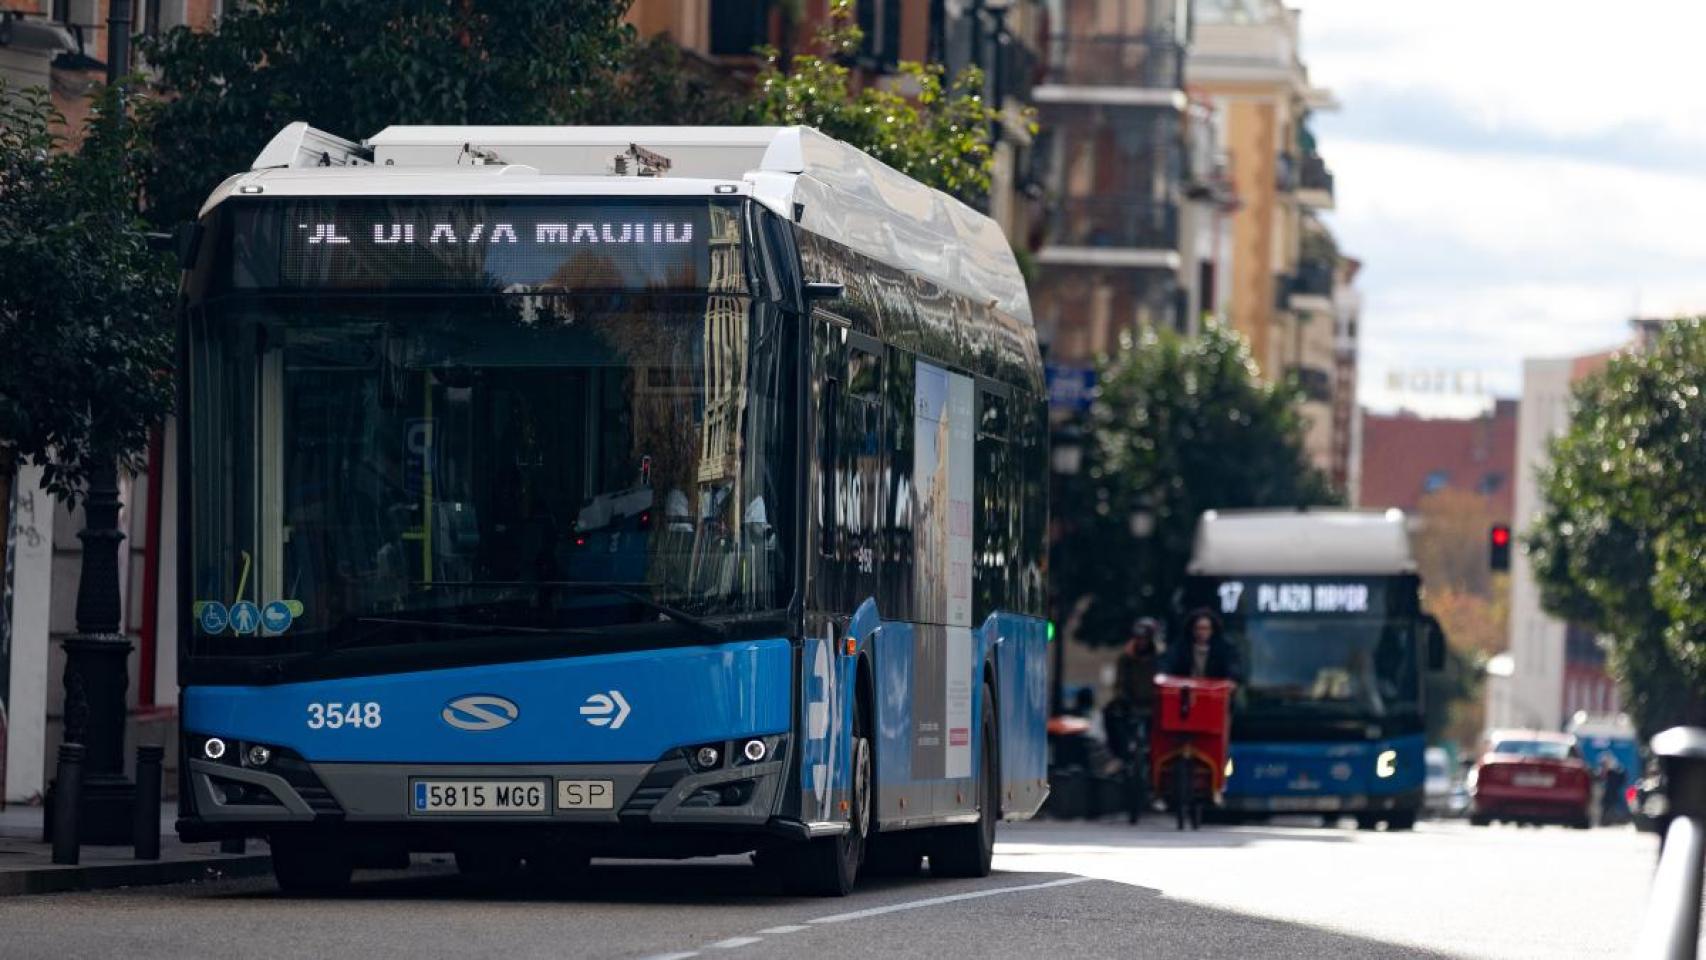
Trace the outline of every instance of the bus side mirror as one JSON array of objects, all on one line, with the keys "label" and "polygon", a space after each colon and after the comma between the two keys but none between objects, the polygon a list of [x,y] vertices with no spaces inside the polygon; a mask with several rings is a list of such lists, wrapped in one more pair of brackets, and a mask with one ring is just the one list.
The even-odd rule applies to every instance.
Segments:
[{"label": "bus side mirror", "polygon": [[1430,671],[1440,671],[1444,669],[1446,657],[1446,637],[1437,619],[1429,615],[1423,618],[1423,625],[1426,635],[1427,645],[1428,667]]}]

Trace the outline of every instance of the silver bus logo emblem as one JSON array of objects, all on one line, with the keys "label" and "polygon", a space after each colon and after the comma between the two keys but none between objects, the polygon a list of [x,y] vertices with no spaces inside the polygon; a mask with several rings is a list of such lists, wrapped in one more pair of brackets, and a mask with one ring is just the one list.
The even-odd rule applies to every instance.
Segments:
[{"label": "silver bus logo emblem", "polygon": [[487,695],[469,695],[450,701],[442,710],[441,717],[446,723],[459,729],[471,731],[489,731],[509,725],[519,714],[519,708],[512,702],[504,698]]}]

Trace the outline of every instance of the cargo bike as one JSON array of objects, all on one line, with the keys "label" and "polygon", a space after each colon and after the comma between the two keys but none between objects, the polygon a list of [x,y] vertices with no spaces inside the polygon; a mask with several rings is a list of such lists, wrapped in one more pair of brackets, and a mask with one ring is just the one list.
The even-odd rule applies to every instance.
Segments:
[{"label": "cargo bike", "polygon": [[1178,830],[1199,828],[1206,807],[1219,805],[1225,783],[1229,745],[1230,705],[1236,683],[1221,679],[1199,679],[1163,674],[1156,676],[1157,706],[1151,730],[1150,757],[1151,781],[1155,796],[1162,799],[1174,814]]}]

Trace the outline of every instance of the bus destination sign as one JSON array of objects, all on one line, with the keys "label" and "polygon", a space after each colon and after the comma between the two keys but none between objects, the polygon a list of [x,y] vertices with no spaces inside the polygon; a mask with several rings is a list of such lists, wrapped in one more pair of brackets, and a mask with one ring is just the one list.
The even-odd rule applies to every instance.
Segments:
[{"label": "bus destination sign", "polygon": [[1354,616],[1386,613],[1386,598],[1379,584],[1366,581],[1341,581],[1225,580],[1216,586],[1221,614],[1227,615],[1289,615]]},{"label": "bus destination sign", "polygon": [[233,281],[239,287],[321,288],[351,290],[484,290],[525,293],[538,291],[704,289],[709,280],[713,212],[709,203],[638,203],[490,200],[365,199],[289,201],[253,205],[237,213],[238,246]]}]

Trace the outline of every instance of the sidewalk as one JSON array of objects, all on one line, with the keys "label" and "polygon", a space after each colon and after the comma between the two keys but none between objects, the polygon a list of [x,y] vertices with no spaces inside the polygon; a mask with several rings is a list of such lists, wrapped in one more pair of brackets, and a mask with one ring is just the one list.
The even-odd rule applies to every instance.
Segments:
[{"label": "sidewalk", "polygon": [[130,846],[83,846],[78,866],[52,864],[50,846],[42,841],[43,807],[12,805],[0,812],[0,896],[173,883],[222,877],[258,876],[270,872],[270,860],[263,843],[252,841],[246,854],[222,854],[215,843],[184,844],[178,840],[173,826],[176,815],[175,803],[163,804],[161,823],[161,858],[157,861],[137,861]]}]

